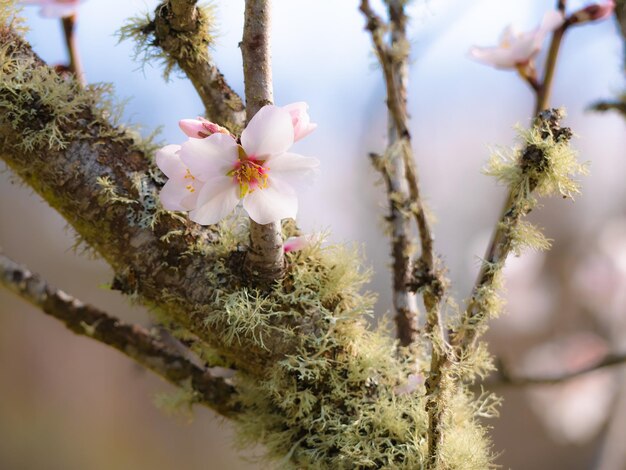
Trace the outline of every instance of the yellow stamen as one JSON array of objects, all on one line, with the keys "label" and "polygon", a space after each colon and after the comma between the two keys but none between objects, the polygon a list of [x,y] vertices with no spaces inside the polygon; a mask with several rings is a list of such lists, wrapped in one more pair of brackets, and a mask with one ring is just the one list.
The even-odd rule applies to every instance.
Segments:
[{"label": "yellow stamen", "polygon": [[263,189],[267,187],[268,183],[268,177],[267,173],[269,168],[263,166],[265,160],[258,160],[255,158],[250,158],[245,152],[242,147],[239,147],[239,160],[231,171],[227,173],[227,176],[233,177],[239,185],[239,197],[242,198],[250,192],[252,192],[256,189]]}]

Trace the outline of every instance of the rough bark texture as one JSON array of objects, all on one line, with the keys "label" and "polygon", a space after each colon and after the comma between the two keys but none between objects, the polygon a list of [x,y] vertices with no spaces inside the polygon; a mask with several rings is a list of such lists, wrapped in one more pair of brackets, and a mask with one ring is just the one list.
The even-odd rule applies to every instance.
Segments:
[{"label": "rough bark texture", "polygon": [[[266,348],[240,344],[224,347],[219,322],[211,327],[206,326],[203,306],[209,304],[214,292],[209,282],[216,260],[205,250],[218,241],[213,227],[205,228],[160,210],[157,201],[161,183],[153,175],[161,174],[127,131],[111,126],[89,106],[80,107],[75,119],[59,122],[61,134],[72,137],[64,148],[25,148],[25,132],[16,132],[12,126],[12,115],[26,105],[28,117],[23,130],[38,130],[50,119],[37,94],[52,94],[55,84],[44,84],[42,89],[30,92],[25,85],[22,93],[14,94],[4,89],[4,83],[0,82],[0,96],[7,104],[6,109],[0,109],[0,158],[74,227],[83,241],[104,258],[116,272],[115,288],[129,294],[135,294],[144,302],[168,311],[180,324],[195,332],[210,344],[225,351],[234,365],[253,374],[260,372],[261,366],[295,347],[278,332],[266,338]],[[0,44],[6,45],[8,53],[24,72],[24,82],[27,86],[30,75],[49,70],[22,38],[7,28],[0,30]],[[238,257],[233,254],[232,265],[233,273],[239,270]],[[75,94],[88,93],[76,87]],[[190,246],[196,246],[198,250],[190,251]],[[103,188],[102,181],[107,181],[107,188]]]},{"label": "rough bark texture", "polygon": [[193,43],[203,32],[198,29],[209,26],[200,22],[197,6],[197,0],[171,0],[157,6],[154,22],[147,28],[154,31],[156,45],[172,57],[191,81],[203,102],[207,118],[228,128],[236,134],[243,128],[245,120],[245,110],[241,100],[228,84],[217,67],[210,59],[208,53],[208,43],[197,45],[203,49],[184,54],[185,48],[180,44],[187,41]]},{"label": "rough bark texture", "polygon": [[[273,94],[270,39],[271,25],[270,17],[271,3],[267,0],[246,0],[243,37],[240,46],[243,58],[244,78],[246,102],[246,111],[249,121],[263,106],[273,104]],[[261,286],[270,284],[284,275],[284,258],[281,225],[280,221],[262,225],[251,220],[250,239],[250,247],[246,257],[246,271],[251,280],[256,284]]]}]

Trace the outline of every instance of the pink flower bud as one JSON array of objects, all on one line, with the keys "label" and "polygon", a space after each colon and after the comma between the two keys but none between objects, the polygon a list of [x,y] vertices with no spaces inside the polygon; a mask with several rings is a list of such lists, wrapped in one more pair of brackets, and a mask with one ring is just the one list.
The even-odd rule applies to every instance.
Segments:
[{"label": "pink flower bud", "polygon": [[293,252],[294,251],[298,251],[310,245],[311,244],[311,240],[310,236],[300,236],[296,237],[289,237],[284,243],[283,248],[285,253]]},{"label": "pink flower bud", "polygon": [[291,117],[294,130],[294,142],[299,140],[311,133],[318,125],[310,122],[310,118],[307,112],[308,106],[305,102],[297,102],[282,107],[284,110],[288,111]]},{"label": "pink flower bud", "polygon": [[189,137],[202,139],[214,134],[219,133],[231,135],[229,131],[225,128],[209,121],[199,116],[198,119],[184,119],[179,122],[179,126],[184,133]]},{"label": "pink flower bud", "polygon": [[599,21],[608,18],[613,12],[615,8],[615,2],[612,0],[611,0],[600,3],[591,4],[573,13],[569,19],[569,24],[578,24],[593,21]]}]

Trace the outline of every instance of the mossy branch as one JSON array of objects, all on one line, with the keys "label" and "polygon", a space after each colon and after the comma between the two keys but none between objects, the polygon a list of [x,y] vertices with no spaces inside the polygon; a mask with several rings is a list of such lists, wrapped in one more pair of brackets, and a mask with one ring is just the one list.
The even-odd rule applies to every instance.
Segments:
[{"label": "mossy branch", "polygon": [[210,56],[208,49],[213,41],[212,35],[214,20],[212,8],[207,6],[201,7],[197,6],[197,0],[167,0],[158,5],[155,10],[154,17],[134,18],[120,30],[120,40],[133,38],[137,42],[135,54],[143,60],[159,60],[164,62],[166,79],[174,67],[178,66],[192,82],[204,105],[207,118],[228,128],[235,134],[241,133],[245,122],[245,111],[242,101],[235,91],[230,87]]},{"label": "mossy branch", "polygon": [[[407,346],[415,342],[419,332],[419,314],[415,294],[408,289],[412,268],[411,257],[415,248],[415,242],[411,229],[412,211],[402,147],[402,137],[399,132],[395,120],[390,110],[388,118],[388,147],[383,155],[370,154],[375,168],[381,173],[386,189],[389,208],[389,215],[387,219],[390,225],[391,241],[393,302],[397,334],[401,344]],[[384,45],[389,52],[386,57],[391,62],[390,66],[393,70],[395,82],[393,85],[400,97],[399,105],[403,107],[403,111],[406,115],[408,71],[408,59],[409,45],[406,35],[407,18],[404,9],[404,3],[400,1],[393,1],[388,3],[389,8],[391,36],[389,45]]]},{"label": "mossy branch", "polygon": [[[266,290],[253,289],[240,275],[248,228],[248,219],[235,218],[206,229],[188,222],[182,215],[162,210],[157,195],[164,182],[151,160],[151,148],[126,129],[109,122],[110,110],[101,104],[102,96],[92,87],[81,89],[75,82],[64,80],[39,60],[22,38],[5,26],[0,26],[0,59],[2,74],[0,85],[0,156],[10,168],[66,218],[82,239],[112,266],[116,274],[113,287],[152,307],[159,321],[178,338],[192,340],[202,357],[213,357],[238,371],[235,380],[240,413],[235,422],[241,441],[265,444],[268,457],[278,461],[278,467],[334,469],[349,468],[423,468],[427,428],[424,398],[419,392],[401,394],[398,390],[412,373],[426,374],[427,366],[421,354],[405,356],[384,328],[369,330],[365,316],[371,312],[373,297],[361,292],[365,278],[355,252],[339,247],[321,248],[319,243],[289,255],[286,275]],[[475,399],[461,387],[448,394],[448,438],[441,449],[447,468],[488,469],[491,458],[485,429],[476,417],[494,401],[487,396]]]},{"label": "mossy branch", "polygon": [[[408,124],[406,78],[406,72],[409,47],[406,35],[406,24],[405,1],[388,1],[390,25],[386,25],[383,21],[372,9],[368,0],[361,0],[360,8],[367,20],[366,29],[370,31],[375,51],[382,67],[387,93],[387,103],[392,127],[390,131],[406,180],[411,211],[415,219],[420,239],[421,253],[404,285],[404,289],[421,292],[426,310],[425,335],[431,342],[431,369],[425,384],[427,397],[425,407],[429,417],[427,468],[434,468],[438,463],[441,440],[440,424],[443,412],[442,397],[450,392],[448,383],[442,379],[438,366],[447,360],[447,343],[441,319],[441,303],[444,297],[447,283],[441,263],[434,254],[433,236],[420,193],[417,172],[414,161]],[[402,343],[408,345],[417,338],[417,318],[407,319],[406,314],[415,312],[397,311],[398,327],[409,325],[415,327],[415,331],[399,332]],[[387,45],[383,39],[386,28],[391,28],[391,44]]]},{"label": "mossy branch", "polygon": [[211,376],[209,371],[193,363],[186,358],[169,350],[164,344],[141,326],[128,324],[74,298],[65,292],[50,285],[38,275],[19,265],[0,252],[0,284],[41,310],[60,321],[70,330],[78,335],[85,336],[112,347],[119,351],[176,386],[183,387],[190,386],[194,393],[194,402],[202,404],[227,417],[232,417],[237,413],[235,389],[221,378]]},{"label": "mossy branch", "polygon": [[533,192],[542,195],[559,194],[566,198],[571,198],[578,190],[578,183],[572,178],[577,174],[585,173],[585,167],[576,162],[575,155],[568,145],[573,133],[569,128],[561,127],[560,122],[564,115],[563,110],[551,109],[539,114],[531,131],[523,133],[525,148],[510,156],[497,154],[492,158],[487,173],[508,184],[509,191],[505,205],[483,260],[479,274],[460,326],[450,341],[456,350],[455,357],[459,358],[475,345],[477,338],[485,328],[486,320],[497,313],[492,309],[504,263],[509,254],[519,248],[519,244],[523,241],[518,232],[522,230],[527,234],[523,238],[527,243],[534,240],[539,244],[539,248],[545,248],[546,242],[543,237],[528,236],[529,225],[522,219],[537,205]]},{"label": "mossy branch", "polygon": [[[0,26],[0,62],[3,66],[0,84],[0,156],[10,168],[38,193],[74,227],[82,240],[105,259],[114,269],[119,289],[167,312],[182,327],[195,332],[202,340],[219,348],[223,341],[219,322],[208,329],[200,312],[216,293],[209,280],[215,278],[215,266],[227,263],[219,235],[221,227],[204,228],[177,215],[163,210],[158,201],[158,193],[164,182],[150,155],[154,147],[138,138],[136,133],[110,122],[111,110],[102,104],[104,99],[100,89],[89,86],[83,89],[74,82],[65,80],[44,64],[21,37],[8,28]],[[252,370],[268,358],[269,351],[249,345],[245,347],[224,348],[226,354],[232,353],[232,361]],[[277,346],[271,352],[279,354],[286,345],[283,335],[276,335]],[[229,272],[226,268],[217,280],[224,284]]]},{"label": "mossy branch", "polygon": [[[406,37],[406,25],[407,19],[404,9],[405,1],[388,1],[391,26],[387,25],[372,9],[368,0],[361,0],[360,9],[367,21],[366,28],[371,34],[373,45],[382,68],[387,92],[387,103],[392,129],[393,146],[396,150],[394,158],[402,160],[395,165],[401,165],[408,189],[410,212],[415,219],[419,234],[421,249],[421,254],[415,265],[419,272],[415,276],[412,272],[405,284],[405,288],[422,293],[427,312],[426,327],[427,334],[438,336],[437,344],[443,343],[443,332],[440,321],[439,304],[444,295],[443,287],[446,283],[442,270],[434,253],[433,236],[420,193],[417,174],[411,144],[406,103],[406,71],[409,47]],[[406,314],[413,315],[417,312],[405,311],[396,312],[399,317],[397,321],[399,326],[411,325],[414,331],[399,332],[403,344],[408,344],[416,339],[417,327],[417,318],[401,318]],[[392,45],[385,44],[384,33],[389,26],[392,31]],[[407,263],[403,260],[399,260],[398,267],[403,268]],[[404,274],[398,269],[398,277]]]}]

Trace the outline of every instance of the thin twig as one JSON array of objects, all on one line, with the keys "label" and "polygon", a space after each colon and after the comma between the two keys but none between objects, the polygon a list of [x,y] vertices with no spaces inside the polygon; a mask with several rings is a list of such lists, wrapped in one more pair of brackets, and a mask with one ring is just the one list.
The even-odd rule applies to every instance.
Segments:
[{"label": "thin twig", "polygon": [[482,383],[483,386],[490,388],[502,386],[509,386],[520,387],[544,385],[556,385],[576,378],[608,367],[619,366],[626,364],[626,353],[611,353],[596,362],[578,370],[549,375],[539,376],[518,376],[510,374],[505,367],[501,367],[495,376]]},{"label": "thin twig", "polygon": [[194,42],[194,37],[199,37],[205,33],[198,28],[208,26],[199,21],[199,12],[197,6],[197,0],[168,0],[157,6],[154,22],[146,28],[146,32],[154,32],[156,45],[173,58],[190,80],[201,98],[206,111],[207,118],[224,126],[237,133],[242,130],[245,122],[245,111],[242,101],[235,91],[230,87],[216,65],[212,61],[208,52],[208,44],[204,44],[204,49],[196,51],[192,54],[183,47],[186,42],[190,43]]},{"label": "thin twig", "polygon": [[[549,48],[544,67],[543,78],[539,84],[534,86],[536,100],[535,103],[534,116],[536,116],[542,111],[547,110],[550,106],[550,98],[554,76],[556,69],[556,64],[562,40],[565,33],[569,25],[567,21],[553,32]],[[557,0],[557,9],[563,14],[565,14],[566,0]]]},{"label": "thin twig", "polygon": [[[368,0],[361,0],[360,9],[367,20],[366,29],[370,31],[374,47],[383,71],[386,86],[388,110],[394,126],[397,140],[395,144],[402,159],[409,192],[410,208],[416,222],[420,238],[421,254],[415,267],[416,272],[409,282],[411,290],[423,292],[427,312],[426,333],[438,336],[440,343],[443,338],[443,333],[439,319],[439,303],[443,295],[442,273],[435,265],[432,232],[426,214],[420,193],[417,172],[415,167],[408,124],[408,117],[406,105],[406,90],[402,85],[402,78],[397,76],[396,55],[398,50],[392,50],[385,44],[384,37],[386,26],[382,19],[372,10]],[[405,30],[406,16],[403,9],[403,2],[390,2],[390,18],[398,24],[394,27],[399,31]],[[435,296],[430,295],[435,291]]]},{"label": "thin twig", "polygon": [[[370,154],[375,168],[380,172],[385,184],[390,213],[387,219],[391,227],[391,251],[393,262],[393,302],[397,334],[401,345],[407,346],[415,342],[419,334],[418,315],[415,294],[408,289],[412,268],[411,253],[414,242],[410,227],[411,217],[411,204],[403,155],[399,150],[402,143],[395,120],[389,111],[388,124],[388,146],[384,156]],[[388,3],[389,9],[391,36],[389,48],[396,52],[394,56],[389,55],[396,82],[394,86],[398,91],[400,105],[406,115],[408,72],[408,43],[406,35],[407,18],[401,2],[395,0]]]},{"label": "thin twig", "polygon": [[[411,137],[408,128],[408,116],[406,104],[406,88],[402,82],[402,77],[398,75],[402,67],[395,58],[399,51],[389,48],[384,41],[385,25],[381,18],[372,10],[368,0],[361,0],[360,8],[367,20],[366,29],[370,31],[372,39],[385,79],[387,95],[387,105],[395,130],[398,146],[403,162],[412,210],[420,236],[421,254],[414,268],[408,286],[414,291],[421,292],[426,310],[425,334],[431,341],[431,370],[425,384],[427,396],[426,407],[429,417],[428,444],[428,455],[427,464],[429,468],[436,466],[438,451],[442,437],[441,430],[442,410],[439,397],[446,392],[440,367],[447,359],[447,344],[441,321],[441,302],[444,296],[446,281],[434,255],[433,236],[420,193],[417,172],[411,145]],[[389,13],[393,31],[406,41],[406,15],[404,11],[404,1],[389,1]],[[404,56],[408,55],[408,43]]]},{"label": "thin twig", "polygon": [[[273,94],[270,41],[271,17],[271,0],[246,0],[245,7],[243,37],[240,46],[242,52],[247,115],[249,121],[263,106],[273,104]],[[282,243],[282,233],[280,221],[263,225],[250,220],[250,246],[246,256],[245,268],[248,275],[258,284],[269,284],[278,279],[284,274],[284,257]]]},{"label": "thin twig", "polygon": [[70,61],[69,64],[69,71],[73,73],[78,83],[85,87],[86,81],[85,76],[77,45],[76,32],[75,34],[76,26],[76,14],[62,18],[62,23],[66,45]]},{"label": "thin twig", "polygon": [[224,416],[234,416],[237,411],[234,399],[236,393],[235,389],[221,378],[214,377],[205,369],[196,365],[186,358],[170,350],[160,341],[141,326],[128,324],[74,298],[49,284],[42,278],[0,253],[0,283],[4,286],[44,312],[60,321],[70,330],[79,335],[88,337],[114,348],[121,352],[176,386],[189,387],[196,393],[198,402],[211,408]]}]

